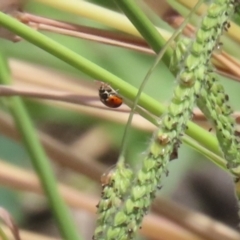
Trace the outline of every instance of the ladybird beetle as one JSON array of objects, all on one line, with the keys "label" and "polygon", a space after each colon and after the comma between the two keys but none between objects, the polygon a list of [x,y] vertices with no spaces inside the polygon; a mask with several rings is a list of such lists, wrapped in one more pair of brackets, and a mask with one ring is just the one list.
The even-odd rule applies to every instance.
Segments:
[{"label": "ladybird beetle", "polygon": [[122,105],[123,101],[123,100],[116,91],[113,90],[109,85],[102,83],[99,89],[99,96],[102,103],[108,107],[113,108],[117,108]]}]

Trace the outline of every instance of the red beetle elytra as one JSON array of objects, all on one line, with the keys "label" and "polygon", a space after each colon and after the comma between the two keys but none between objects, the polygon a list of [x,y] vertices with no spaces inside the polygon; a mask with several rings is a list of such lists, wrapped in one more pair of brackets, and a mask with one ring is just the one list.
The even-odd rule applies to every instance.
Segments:
[{"label": "red beetle elytra", "polygon": [[122,105],[123,101],[122,97],[120,97],[120,95],[107,84],[103,83],[102,83],[99,89],[99,96],[102,103],[108,107],[113,108],[117,108]]}]

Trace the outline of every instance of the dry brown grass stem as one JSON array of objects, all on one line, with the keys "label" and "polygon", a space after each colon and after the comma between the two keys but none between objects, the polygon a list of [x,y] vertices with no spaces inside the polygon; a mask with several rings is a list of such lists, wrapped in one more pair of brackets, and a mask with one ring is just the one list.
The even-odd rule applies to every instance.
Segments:
[{"label": "dry brown grass stem", "polygon": [[143,39],[132,36],[122,33],[118,32],[114,32],[107,30],[84,26],[50,19],[42,17],[27,13],[24,13],[23,17],[28,20],[28,25],[33,27],[40,31],[47,31],[51,32],[70,36],[83,39],[105,44],[110,45],[122,47],[147,54],[153,54],[155,53],[151,50]]},{"label": "dry brown grass stem", "polygon": [[[66,92],[68,93],[75,94],[80,96],[84,96],[90,99],[98,98],[98,83],[89,83],[86,81],[79,79],[72,78],[60,73],[41,66],[40,66],[11,59],[10,64],[13,78],[14,86],[23,88],[24,86],[26,92],[28,89],[32,89],[36,92],[43,92],[46,90],[53,89],[56,91],[64,92],[66,97]],[[107,111],[104,111],[101,108],[102,104],[99,99],[98,102],[95,104],[96,108],[90,108],[86,106],[74,105],[62,102],[44,101],[44,103],[53,106],[74,111],[92,116],[103,119],[109,121],[113,121],[118,123],[125,124],[127,121],[129,113],[129,107],[125,105],[121,106],[120,110],[115,110],[113,115],[113,110],[106,107],[103,108]],[[133,126],[142,130],[148,131],[153,129],[153,125],[145,119],[139,115],[135,115],[133,122]],[[56,93],[55,99],[57,96],[57,92]],[[85,98],[85,104],[87,101]]]},{"label": "dry brown grass stem", "polygon": [[[99,181],[100,177],[105,170],[105,168],[89,156],[87,156],[78,152],[78,151],[82,149],[74,150],[71,147],[61,143],[58,141],[41,132],[38,132],[41,142],[50,158],[56,163],[73,170],[90,178],[96,181]],[[18,141],[21,139],[13,123],[13,122],[9,116],[2,112],[1,111],[0,122],[0,132],[5,135],[13,139]]]},{"label": "dry brown grass stem", "polygon": [[3,223],[4,222],[5,224],[11,232],[14,238],[14,240],[22,240],[20,239],[19,230],[14,220],[9,212],[5,209],[1,207],[0,208],[0,217]]},{"label": "dry brown grass stem", "polygon": [[[64,103],[49,101],[44,101],[45,104],[74,111],[107,120],[116,122],[122,124],[126,123],[129,113],[129,108],[123,105],[119,111],[114,111],[114,115],[112,110],[103,106],[98,100],[94,104],[95,108],[89,108],[88,105],[92,103],[87,100],[98,99],[97,84],[91,84],[81,79],[76,79],[44,67],[12,59],[10,64],[14,81],[14,87],[21,95],[21,91],[27,95],[34,97],[41,95],[43,99],[45,97],[50,97],[53,99],[62,98],[63,102],[66,98],[68,102],[75,101],[70,97],[76,98],[76,96],[84,96],[81,100],[85,105],[75,105]],[[145,131],[153,131],[156,127],[140,116],[136,114],[133,120],[132,126]],[[195,109],[194,112],[194,116],[193,120],[198,124],[207,129],[211,128],[203,114],[199,110]],[[240,113],[237,112],[233,114],[239,124],[240,121]],[[102,107],[107,111],[102,111]],[[231,57],[230,57],[233,61],[235,60]],[[55,89],[50,91],[49,89]]]},{"label": "dry brown grass stem", "polygon": [[[157,198],[154,203],[153,208],[158,214],[163,215],[181,226],[186,228],[200,236],[204,239],[215,240],[227,240],[240,239],[239,233],[229,228],[225,225],[215,221],[213,221],[208,217],[204,215],[197,212],[191,211],[185,207],[179,205],[166,199],[161,198]],[[197,222],[194,221],[197,220]]]},{"label": "dry brown grass stem", "polygon": [[[105,44],[110,45],[121,47],[132,50],[140,52],[145,54],[149,54],[153,55],[154,53],[148,46],[144,40],[140,38],[134,36],[130,36],[124,33],[115,32],[107,30],[100,29],[73,24],[50,19],[42,17],[27,13],[24,13],[22,17],[23,17],[24,21],[28,21],[28,25],[40,30],[48,31],[70,36],[80,38]],[[238,66],[240,63],[225,52],[220,53],[213,53],[213,63],[221,70],[223,70],[223,72],[231,74],[232,78],[240,80],[239,70],[237,71]],[[167,19],[173,27],[177,28],[181,24],[184,19],[180,16],[172,16]],[[189,24],[188,24],[183,33],[189,37],[193,37],[195,30],[195,28]],[[221,74],[221,72],[218,73]]]},{"label": "dry brown grass stem", "polygon": [[[50,237],[43,235],[38,234],[28,231],[24,230],[20,230],[20,232],[21,240],[60,240],[57,238]],[[4,226],[5,225],[0,225],[1,228],[7,236],[9,240],[15,240],[12,235],[8,227]]]}]

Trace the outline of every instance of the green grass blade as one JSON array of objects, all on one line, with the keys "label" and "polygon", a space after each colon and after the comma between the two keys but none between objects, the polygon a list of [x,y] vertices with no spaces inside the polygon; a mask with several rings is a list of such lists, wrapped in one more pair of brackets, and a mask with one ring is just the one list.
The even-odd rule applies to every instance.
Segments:
[{"label": "green grass blade", "polygon": [[[166,41],[160,34],[155,27],[142,11],[137,5],[135,1],[131,0],[115,0],[115,2],[121,9],[129,19],[144,38],[155,52],[158,53],[164,45],[165,45]],[[173,49],[169,48],[168,49],[162,58],[164,63],[168,66],[169,66],[171,57],[172,55],[172,50]]]}]

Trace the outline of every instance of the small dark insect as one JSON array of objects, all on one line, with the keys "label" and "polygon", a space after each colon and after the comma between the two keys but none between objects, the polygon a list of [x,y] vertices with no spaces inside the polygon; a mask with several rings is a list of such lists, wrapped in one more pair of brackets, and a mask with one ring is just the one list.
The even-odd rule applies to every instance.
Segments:
[{"label": "small dark insect", "polygon": [[101,177],[101,181],[102,187],[104,187],[110,184],[113,179],[112,179],[114,172],[116,166],[115,165],[111,166],[105,173],[103,173]]},{"label": "small dark insect", "polygon": [[121,96],[107,84],[103,83],[102,83],[99,89],[99,96],[102,103],[108,107],[113,108],[117,108],[121,106],[123,102],[123,100]]}]

